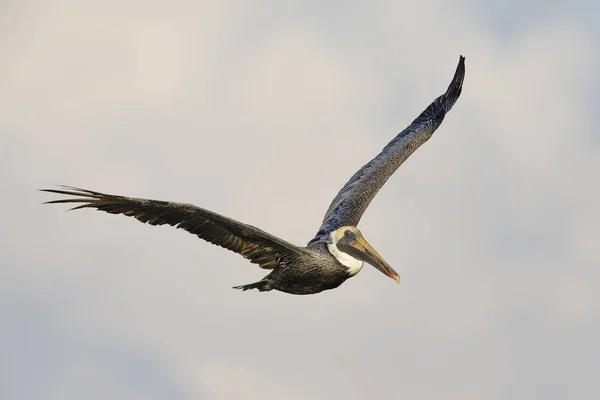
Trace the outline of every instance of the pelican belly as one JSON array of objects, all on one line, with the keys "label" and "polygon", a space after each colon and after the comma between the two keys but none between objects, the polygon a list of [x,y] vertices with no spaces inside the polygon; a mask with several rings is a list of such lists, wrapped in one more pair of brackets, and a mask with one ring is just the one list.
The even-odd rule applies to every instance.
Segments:
[{"label": "pelican belly", "polygon": [[350,277],[346,268],[336,263],[336,265],[329,265],[315,264],[306,268],[298,268],[290,267],[283,269],[277,269],[264,278],[272,289],[291,294],[303,295],[308,294],[314,294],[339,287],[345,281]]}]

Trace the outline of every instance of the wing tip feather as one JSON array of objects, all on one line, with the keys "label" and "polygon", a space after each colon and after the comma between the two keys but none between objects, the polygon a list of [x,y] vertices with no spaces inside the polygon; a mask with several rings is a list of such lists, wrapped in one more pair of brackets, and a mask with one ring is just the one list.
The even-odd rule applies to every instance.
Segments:
[{"label": "wing tip feather", "polygon": [[460,55],[458,64],[453,78],[449,86],[447,91],[447,95],[451,95],[453,94],[458,97],[462,89],[463,84],[465,75],[465,57],[462,55]]}]

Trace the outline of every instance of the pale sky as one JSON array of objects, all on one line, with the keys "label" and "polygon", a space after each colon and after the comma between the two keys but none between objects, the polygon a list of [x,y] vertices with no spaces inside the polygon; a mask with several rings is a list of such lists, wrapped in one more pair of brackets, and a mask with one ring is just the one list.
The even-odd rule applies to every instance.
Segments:
[{"label": "pale sky", "polygon": [[[0,176],[4,189],[0,218],[0,398],[5,399],[372,399],[599,399],[597,377],[600,366],[600,246],[599,126],[600,6],[590,2],[508,1],[496,6],[476,1],[353,1],[255,2],[43,1],[0,2]],[[36,190],[62,183],[116,194],[192,203],[256,226],[301,246],[314,236],[331,199],[353,173],[374,156],[448,86],[460,54],[467,58],[463,94],[435,135],[402,166],[375,198],[358,226],[367,239],[403,278],[399,285],[369,266],[338,289],[311,296],[235,291],[230,286],[254,282],[266,273],[237,255],[169,227],[152,227],[128,218],[90,211],[64,212],[68,207],[39,205],[55,197]]]}]

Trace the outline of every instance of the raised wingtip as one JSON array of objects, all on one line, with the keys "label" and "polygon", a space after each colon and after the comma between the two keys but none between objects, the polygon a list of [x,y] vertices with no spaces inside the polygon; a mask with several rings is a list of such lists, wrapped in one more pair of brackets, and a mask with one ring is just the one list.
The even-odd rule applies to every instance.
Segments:
[{"label": "raised wingtip", "polygon": [[453,78],[450,84],[446,93],[447,96],[456,97],[460,96],[465,75],[465,57],[460,54],[458,64]]},{"label": "raised wingtip", "polygon": [[465,70],[465,57],[461,55],[459,57],[459,62],[456,69],[455,75],[453,81],[453,85],[459,88],[462,88],[463,80],[464,82]]}]

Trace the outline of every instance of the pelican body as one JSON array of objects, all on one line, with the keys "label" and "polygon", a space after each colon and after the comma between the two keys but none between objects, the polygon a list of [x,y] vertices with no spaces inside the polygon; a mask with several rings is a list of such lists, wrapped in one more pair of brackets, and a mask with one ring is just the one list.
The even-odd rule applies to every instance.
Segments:
[{"label": "pelican body", "polygon": [[67,186],[57,189],[41,189],[44,191],[73,197],[46,202],[51,203],[78,203],[73,209],[91,208],[113,214],[122,214],[152,225],[170,225],[187,231],[206,241],[237,253],[264,269],[272,271],[258,282],[234,287],[243,290],[256,289],[262,292],[274,290],[297,295],[314,294],[339,287],[345,281],[359,273],[365,262],[373,266],[387,276],[399,282],[401,277],[374,249],[365,239],[356,226],[373,198],[389,178],[411,154],[431,137],[460,96],[465,72],[464,57],[460,56],[454,76],[446,92],[437,98],[405,129],[401,132],[374,158],[353,175],[332,201],[316,235],[305,247],[296,246],[257,228],[190,204],[120,196]]}]

